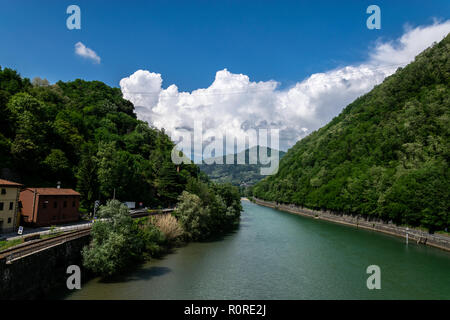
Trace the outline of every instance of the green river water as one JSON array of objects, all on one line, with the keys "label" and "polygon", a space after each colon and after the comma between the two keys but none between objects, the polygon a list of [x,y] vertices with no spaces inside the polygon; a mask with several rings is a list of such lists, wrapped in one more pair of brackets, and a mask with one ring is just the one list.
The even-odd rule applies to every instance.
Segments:
[{"label": "green river water", "polygon": [[[434,248],[413,244],[405,245],[406,240],[382,234],[303,217],[256,205],[248,201],[243,201],[244,210],[239,229],[219,240],[203,243],[192,243],[177,249],[160,260],[154,260],[113,281],[106,282],[96,279],[84,283],[81,290],[61,294],[58,298],[71,299],[450,299],[450,253]],[[381,270],[381,290],[368,290],[366,284],[367,277],[366,269],[369,265],[378,265]]]}]

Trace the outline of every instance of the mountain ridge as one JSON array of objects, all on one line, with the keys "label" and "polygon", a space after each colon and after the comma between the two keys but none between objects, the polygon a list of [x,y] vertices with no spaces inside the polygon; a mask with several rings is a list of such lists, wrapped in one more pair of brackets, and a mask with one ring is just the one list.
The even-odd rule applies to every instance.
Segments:
[{"label": "mountain ridge", "polygon": [[411,63],[386,79],[379,85],[347,106],[340,114],[323,127],[297,142],[286,154],[281,161],[278,173],[264,179],[255,185],[252,191],[255,196],[261,199],[294,204],[316,209],[323,209],[375,218],[402,224],[428,227],[431,231],[447,229],[449,224],[449,191],[450,187],[448,169],[449,150],[450,88],[450,37],[448,34],[442,41],[425,50]]},{"label": "mountain ridge", "polygon": [[[268,165],[261,165],[259,156],[260,146],[253,146],[255,147],[248,148],[238,153],[233,154],[233,164],[226,164],[226,159],[227,155],[220,157],[215,157],[207,160],[214,161],[216,163],[206,164],[204,160],[203,163],[199,165],[201,171],[208,175],[208,176],[213,182],[224,183],[230,183],[237,186],[249,186],[264,178],[265,176],[260,174],[260,168],[270,166]],[[270,157],[273,151],[278,152],[280,159],[284,156],[285,152],[277,150],[267,147],[266,154]],[[257,164],[250,164],[249,159],[250,151],[256,152],[257,156]],[[238,164],[237,161],[238,157],[244,153],[245,164]]]}]

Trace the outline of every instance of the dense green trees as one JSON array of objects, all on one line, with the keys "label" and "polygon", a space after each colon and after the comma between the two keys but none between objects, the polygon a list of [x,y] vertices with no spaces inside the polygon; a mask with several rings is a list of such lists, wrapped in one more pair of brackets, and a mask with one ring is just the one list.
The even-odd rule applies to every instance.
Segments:
[{"label": "dense green trees", "polygon": [[416,226],[425,226],[431,231],[448,229],[450,222],[450,178],[448,168],[450,148],[450,36],[417,56],[414,62],[397,72],[367,94],[355,100],[327,125],[298,142],[281,160],[278,174],[265,178],[251,190],[256,197],[318,209],[326,209],[342,213],[359,214],[367,217]]},{"label": "dense green trees", "polygon": [[149,127],[147,123],[137,120],[134,111],[134,106],[128,101],[123,99],[120,89],[109,87],[102,82],[77,80],[65,83],[61,81],[52,86],[44,79],[35,79],[32,84],[28,79],[22,79],[13,69],[0,69],[0,170],[9,169],[18,180],[28,186],[56,186],[57,181],[61,181],[63,186],[75,188],[82,194],[82,204],[85,209],[91,210],[95,200],[106,200],[112,198],[115,190],[116,198],[125,201],[138,201],[150,206],[163,206],[174,205],[187,182],[187,177],[197,177],[200,172],[195,165],[183,165],[178,172],[177,167],[171,162],[170,153],[174,145],[164,131]]},{"label": "dense green trees", "polygon": [[177,217],[186,233],[187,238],[191,240],[204,240],[221,234],[234,228],[239,222],[242,207],[240,202],[239,189],[229,184],[221,184],[207,183],[197,180],[193,181],[191,180],[188,185],[186,190],[180,196],[174,216]]},{"label": "dense green trees", "polygon": [[148,258],[158,256],[167,242],[163,233],[147,218],[133,219],[129,214],[128,208],[117,200],[109,200],[106,205],[100,207],[98,214],[99,219],[94,224],[91,231],[92,239],[90,245],[85,247],[82,252],[83,258],[83,265],[97,274],[108,277],[121,272],[134,263],[143,261]]},{"label": "dense green trees", "polygon": [[106,205],[100,207],[98,214],[99,219],[93,225],[91,233],[92,237],[91,243],[83,249],[83,265],[97,274],[108,277],[121,272],[131,265],[159,255],[175,244],[180,237],[186,240],[204,240],[230,230],[238,224],[242,208],[239,199],[238,189],[230,185],[216,185],[209,183],[205,183],[197,179],[190,178],[190,191],[199,193],[199,195],[183,191],[179,198],[176,210],[173,215],[152,216],[136,219],[131,218],[128,208],[117,200],[109,200]]},{"label": "dense green trees", "polygon": [[[109,276],[121,271],[131,263],[159,254],[163,246],[175,241],[181,231],[189,239],[204,239],[230,229],[238,223],[241,210],[238,189],[229,185],[220,186],[211,183],[195,164],[174,165],[171,160],[171,154],[174,144],[165,132],[136,119],[133,105],[122,97],[121,89],[109,87],[101,82],[77,80],[65,83],[61,81],[52,86],[44,79],[35,79],[31,85],[29,79],[22,79],[13,69],[0,69],[0,178],[4,171],[18,177],[18,181],[28,186],[55,186],[59,180],[64,187],[73,187],[81,193],[82,206],[90,211],[96,199],[105,202],[115,196],[117,200],[112,200],[100,208],[97,216],[102,220],[95,222],[92,231],[93,242],[83,250],[84,265],[98,274]],[[139,201],[150,207],[164,207],[176,205],[181,200],[177,213],[179,221],[167,218],[154,221],[146,218],[134,220],[129,216],[129,211],[120,201]],[[184,203],[185,193],[179,198],[185,189],[196,198],[192,205]]]},{"label": "dense green trees", "polygon": [[[130,263],[142,260],[142,255],[147,244],[146,242],[147,238],[138,236],[140,230],[137,223],[130,216],[127,207],[116,200],[110,200],[106,205],[101,207],[98,213],[98,217],[103,220],[96,221],[93,225],[91,230],[92,240],[89,246],[84,248],[82,253],[84,266],[97,273],[106,276],[110,276],[125,269]],[[148,242],[153,244],[152,239]]]}]

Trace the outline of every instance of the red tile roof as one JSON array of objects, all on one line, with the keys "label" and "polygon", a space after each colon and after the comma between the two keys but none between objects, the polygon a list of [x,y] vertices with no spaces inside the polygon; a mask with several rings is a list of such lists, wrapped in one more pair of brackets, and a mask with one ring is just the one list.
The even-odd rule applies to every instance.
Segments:
[{"label": "red tile roof", "polygon": [[13,186],[20,187],[23,185],[18,183],[17,183],[2,179],[0,179],[0,186]]},{"label": "red tile roof", "polygon": [[27,190],[34,192],[35,189],[37,193],[43,195],[71,195],[80,196],[80,193],[79,193],[72,189],[52,188],[27,188]]}]

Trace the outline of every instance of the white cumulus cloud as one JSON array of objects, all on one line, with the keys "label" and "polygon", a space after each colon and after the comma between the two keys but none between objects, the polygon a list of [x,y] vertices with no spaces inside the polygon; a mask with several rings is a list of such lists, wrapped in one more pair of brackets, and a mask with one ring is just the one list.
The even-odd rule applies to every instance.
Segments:
[{"label": "white cumulus cloud", "polygon": [[287,89],[279,89],[279,83],[273,80],[256,82],[250,80],[247,75],[232,73],[226,69],[218,71],[212,84],[206,88],[202,88],[189,92],[180,92],[175,84],[162,88],[162,75],[144,70],[139,70],[128,77],[121,79],[120,84],[124,97],[134,103],[138,117],[156,127],[165,128],[169,133],[177,135],[184,130],[192,130],[195,121],[202,121],[204,138],[208,136],[221,136],[227,132],[238,138],[246,136],[247,130],[261,128],[274,128],[280,130],[280,148],[284,151],[306,135],[324,125],[341,112],[343,108],[355,99],[369,91],[397,69],[411,62],[415,56],[433,43],[442,40],[450,31],[450,20],[443,22],[435,22],[431,25],[407,29],[399,39],[387,42],[378,42],[368,54],[367,60],[359,64],[351,65],[321,73],[317,73]]},{"label": "white cumulus cloud", "polygon": [[98,56],[96,52],[91,49],[87,47],[81,42],[77,42],[75,45],[75,54],[76,54],[84,58],[91,60],[95,63],[99,64],[101,62],[101,58]]}]

